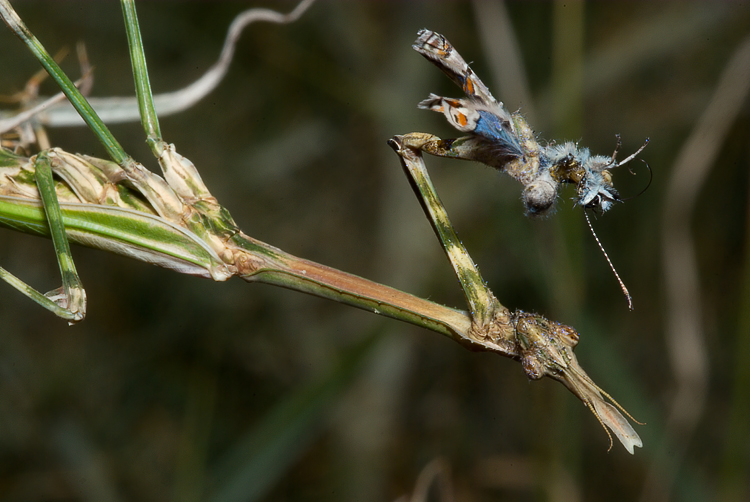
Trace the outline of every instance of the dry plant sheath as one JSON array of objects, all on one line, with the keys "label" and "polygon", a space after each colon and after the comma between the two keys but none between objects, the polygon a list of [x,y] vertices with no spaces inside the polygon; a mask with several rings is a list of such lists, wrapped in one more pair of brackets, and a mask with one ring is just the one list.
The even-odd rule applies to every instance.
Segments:
[{"label": "dry plant sheath", "polygon": [[[443,112],[454,125],[473,134],[469,137],[449,142],[420,133],[394,137],[390,143],[401,159],[402,165],[439,238],[464,291],[470,311],[454,309],[292,255],[244,234],[205,186],[195,166],[162,138],[150,85],[133,0],[122,1],[140,116],[150,147],[161,168],[162,176],[150,172],[126,153],[84,97],[19,18],[7,0],[0,0],[0,15],[38,59],[107,150],[111,161],[71,153],[45,145],[43,129],[32,117],[17,128],[32,128],[41,150],[30,157],[22,153],[31,145],[15,143],[16,149],[0,148],[0,224],[23,232],[52,237],[61,272],[63,287],[43,295],[2,268],[0,277],[39,304],[72,323],[83,320],[87,301],[72,259],[68,241],[113,252],[180,272],[221,281],[237,276],[249,282],[262,282],[316,295],[407,322],[448,336],[472,350],[491,351],[519,361],[532,380],[548,376],[563,383],[591,410],[602,425],[608,427],[631,453],[642,441],[616,408],[625,411],[590,379],[577,362],[573,350],[579,340],[577,331],[536,314],[508,310],[494,297],[457,236],[427,174],[421,152],[484,161],[513,175],[525,185],[525,199],[528,213],[545,212],[555,200],[558,183],[574,182],[579,190],[579,204],[604,211],[619,199],[606,169],[619,165],[613,158],[594,157],[571,146],[536,148],[531,128],[516,114],[508,114],[441,35],[423,30],[415,48],[438,65],[466,90],[469,100],[451,100],[434,96],[419,105]],[[312,1],[305,0],[289,16],[257,16],[253,18],[285,23],[296,18]],[[493,152],[486,150],[488,137],[505,134],[502,148]],[[224,68],[230,36],[222,56]],[[231,36],[234,41],[239,33],[236,28]]]}]

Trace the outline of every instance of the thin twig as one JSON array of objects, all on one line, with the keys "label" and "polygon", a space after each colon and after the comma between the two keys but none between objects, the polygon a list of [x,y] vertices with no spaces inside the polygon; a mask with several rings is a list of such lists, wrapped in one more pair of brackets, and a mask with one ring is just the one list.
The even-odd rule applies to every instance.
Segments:
[{"label": "thin twig", "polygon": [[[154,104],[159,117],[165,117],[189,109],[215,89],[225,76],[232,61],[236,44],[245,27],[256,22],[266,22],[285,24],[296,21],[316,0],[303,0],[290,12],[285,15],[269,9],[259,8],[249,9],[237,15],[230,26],[218,61],[213,65],[196,81],[177,91],[154,95]],[[133,97],[108,97],[106,98],[88,98],[89,102],[105,123],[111,124],[141,121],[137,99]],[[69,103],[62,103],[40,113],[35,117],[43,126],[52,127],[84,126],[84,122]]]}]

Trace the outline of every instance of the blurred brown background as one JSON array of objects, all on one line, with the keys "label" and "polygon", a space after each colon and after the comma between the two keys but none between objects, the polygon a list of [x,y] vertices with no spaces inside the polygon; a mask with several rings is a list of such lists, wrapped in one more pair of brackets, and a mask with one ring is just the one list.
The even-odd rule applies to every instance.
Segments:
[{"label": "blurred brown background", "polygon": [[[748,172],[750,56],[738,54],[750,33],[750,10],[746,3],[548,2],[319,2],[294,25],[252,25],[243,34],[227,78],[217,90],[188,112],[162,119],[162,132],[199,167],[204,180],[246,233],[285,250],[450,305],[463,307],[461,291],[386,139],[413,130],[455,137],[443,117],[415,108],[430,92],[459,98],[461,91],[410,47],[422,27],[444,33],[509,110],[522,109],[542,140],[576,140],[596,153],[609,155],[622,134],[622,158],[652,138],[642,156],[654,170],[653,184],[645,194],[596,219],[594,226],[635,300],[631,312],[568,190],[563,192],[554,217],[536,221],[523,216],[519,184],[483,166],[428,157],[428,167],[457,230],[497,296],[507,307],[539,312],[580,330],[578,358],[591,377],[646,426],[635,426],[645,445],[632,457],[617,443],[612,450],[594,417],[565,388],[551,381],[529,382],[516,362],[486,354],[475,354],[434,333],[295,292],[234,280],[219,285],[77,246],[72,250],[89,297],[89,316],[74,328],[0,284],[0,499],[16,501],[309,500],[384,501],[411,494],[425,466],[441,465],[443,484],[434,484],[426,500],[490,501],[495,500],[748,500],[750,493],[750,266],[747,259]],[[231,19],[251,3],[141,2],[138,7],[154,92],[174,91],[197,78],[216,60]],[[16,2],[19,13],[51,52],[84,40],[95,69],[95,96],[132,95],[132,80],[119,4],[112,2],[22,2]],[[44,292],[60,285],[51,242],[4,230],[0,232],[0,263]],[[0,30],[0,94],[19,91],[39,66],[6,28]],[[92,134],[82,129],[49,129],[52,144],[74,152],[105,155]],[[154,169],[139,123],[112,127],[127,151]],[[624,196],[637,194],[647,182],[646,170],[636,162],[637,177],[616,171],[615,184]],[[63,66],[77,77],[77,62],[69,55]],[[289,1],[265,5],[289,11]],[[512,71],[514,57],[526,73]]]}]

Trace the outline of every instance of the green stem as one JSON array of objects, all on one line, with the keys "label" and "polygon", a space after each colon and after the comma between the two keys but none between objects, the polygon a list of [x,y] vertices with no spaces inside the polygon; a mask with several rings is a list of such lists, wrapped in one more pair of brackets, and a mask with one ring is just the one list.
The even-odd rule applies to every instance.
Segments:
[{"label": "green stem", "polygon": [[29,30],[7,0],[0,0],[0,16],[13,32],[25,43],[61,89],[71,103],[105,148],[112,159],[119,164],[125,161],[128,157],[125,151],[74,84],[65,74],[39,41]]},{"label": "green stem", "polygon": [[122,0],[121,4],[128,40],[129,49],[142,125],[147,136],[147,141],[154,154],[158,156],[160,152],[156,152],[157,144],[162,138],[157,115],[155,109],[143,46],[134,0]]}]

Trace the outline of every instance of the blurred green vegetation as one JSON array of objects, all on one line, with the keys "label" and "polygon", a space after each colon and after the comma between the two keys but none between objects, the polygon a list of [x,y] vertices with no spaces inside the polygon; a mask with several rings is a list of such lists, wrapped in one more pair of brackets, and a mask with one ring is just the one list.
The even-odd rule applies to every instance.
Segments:
[{"label": "blurred green vegetation", "polygon": [[[518,2],[506,6],[528,80],[532,103],[515,102],[501,91],[502,68],[494,68],[477,18],[492,21],[482,5],[465,2],[340,2],[323,0],[293,25],[252,25],[242,36],[228,76],[218,89],[189,111],[161,119],[164,136],[197,165],[208,187],[248,234],[287,251],[451,305],[462,306],[461,291],[386,139],[413,130],[454,137],[442,117],[415,108],[429,92],[458,97],[461,91],[409,47],[424,26],[446,35],[508,109],[534,110],[532,125],[544,140],[578,140],[594,152],[609,155],[621,133],[623,158],[651,137],[643,155],[655,173],[650,190],[594,221],[595,229],[635,299],[631,313],[568,191],[562,194],[555,216],[541,221],[524,217],[516,182],[482,166],[428,157],[427,164],[456,228],[499,300],[509,308],[536,311],[580,330],[579,360],[590,376],[647,426],[637,427],[645,446],[631,458],[618,444],[607,454],[607,438],[592,415],[570,393],[551,380],[529,383],[517,363],[485,354],[474,354],[433,333],[295,292],[235,280],[220,285],[77,246],[72,250],[89,298],[89,316],[74,328],[0,284],[0,498],[11,501],[200,500],[392,500],[411,492],[423,467],[440,456],[449,467],[456,500],[747,500],[750,495],[750,320],[750,267],[747,260],[750,105],[745,99],[726,133],[713,144],[720,149],[688,221],[696,251],[703,359],[707,362],[705,404],[696,403],[695,428],[675,429],[668,418],[679,381],[674,370],[675,346],[668,336],[671,301],[665,287],[662,226],[665,197],[679,153],[704,112],[729,59],[750,32],[750,9],[743,3],[590,2],[584,5]],[[197,78],[215,61],[232,18],[250,4],[235,2],[141,2],[138,12],[155,93],[176,90]],[[96,96],[131,95],[133,86],[119,5],[114,2],[22,2],[16,2],[19,13],[51,52],[84,40],[94,66]],[[1,230],[0,262],[43,292],[60,284],[50,242]],[[39,66],[5,28],[0,31],[0,94],[18,92]],[[48,130],[52,144],[70,151],[105,156],[94,136],[81,128]],[[128,152],[154,169],[139,123],[111,128]],[[638,164],[635,177],[615,172],[615,184],[624,196],[640,192],[648,177]],[[77,62],[69,56],[63,66],[77,77]],[[268,3],[276,9],[291,10],[290,2]]]}]

